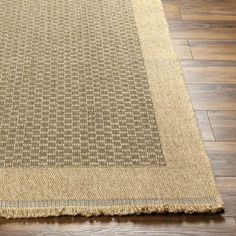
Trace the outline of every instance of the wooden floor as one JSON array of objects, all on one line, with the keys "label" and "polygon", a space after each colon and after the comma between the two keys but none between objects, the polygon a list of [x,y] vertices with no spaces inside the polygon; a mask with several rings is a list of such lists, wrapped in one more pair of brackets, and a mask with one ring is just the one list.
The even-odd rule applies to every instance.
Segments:
[{"label": "wooden floor", "polygon": [[224,199],[226,210],[224,214],[212,215],[159,215],[143,216],[86,218],[80,217],[65,217],[42,219],[18,220],[8,221],[0,218],[0,235],[107,235],[204,235],[219,235],[223,236],[236,235],[236,123],[236,0],[163,0],[164,7],[174,45],[182,64],[186,82],[189,89],[207,151],[211,160],[218,185]]}]

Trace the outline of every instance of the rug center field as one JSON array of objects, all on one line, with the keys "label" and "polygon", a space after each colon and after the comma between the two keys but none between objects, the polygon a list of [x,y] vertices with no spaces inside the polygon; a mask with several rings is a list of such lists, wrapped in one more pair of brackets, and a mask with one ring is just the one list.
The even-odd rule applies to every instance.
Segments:
[{"label": "rug center field", "polygon": [[0,167],[55,166],[132,166],[165,165],[154,110],[143,60],[130,0],[84,0],[76,1],[48,0],[46,1],[30,1],[26,4],[22,1],[12,1],[0,7],[0,15],[5,16],[0,23],[0,32],[1,36],[0,45],[1,60],[0,85]]}]

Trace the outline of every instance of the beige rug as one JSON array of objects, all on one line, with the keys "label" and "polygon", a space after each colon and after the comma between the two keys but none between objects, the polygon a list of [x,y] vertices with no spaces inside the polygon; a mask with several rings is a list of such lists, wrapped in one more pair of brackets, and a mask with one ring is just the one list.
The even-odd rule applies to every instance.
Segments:
[{"label": "beige rug", "polygon": [[222,210],[223,204],[216,187],[210,164],[204,149],[180,67],[169,38],[167,25],[160,0],[0,0],[0,156],[0,216],[9,217],[39,217],[65,215],[120,215],[159,212],[216,212]]}]

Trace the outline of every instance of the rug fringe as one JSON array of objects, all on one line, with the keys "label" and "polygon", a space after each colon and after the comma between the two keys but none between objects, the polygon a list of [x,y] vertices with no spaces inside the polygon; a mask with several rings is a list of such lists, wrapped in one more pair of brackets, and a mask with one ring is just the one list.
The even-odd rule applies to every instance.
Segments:
[{"label": "rug fringe", "polygon": [[212,213],[221,212],[224,208],[223,203],[216,203],[213,205],[173,205],[151,206],[119,206],[113,207],[115,206],[109,207],[105,206],[99,207],[61,207],[51,208],[53,207],[45,208],[10,208],[0,209],[0,216],[8,219],[13,218],[35,218],[40,217],[61,216],[66,215],[70,216],[74,216],[78,215],[87,217],[96,216],[107,215],[112,216],[117,215],[119,216],[136,214],[134,215],[157,213],[185,213],[189,214],[198,213]]}]

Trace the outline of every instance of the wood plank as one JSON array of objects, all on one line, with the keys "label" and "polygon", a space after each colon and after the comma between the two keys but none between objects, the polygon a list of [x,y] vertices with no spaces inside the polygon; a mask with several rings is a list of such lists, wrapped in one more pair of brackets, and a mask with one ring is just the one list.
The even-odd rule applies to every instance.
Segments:
[{"label": "wood plank", "polygon": [[236,142],[204,142],[205,147],[212,164],[215,176],[228,176],[232,177],[232,176],[236,177]]},{"label": "wood plank", "polygon": [[194,108],[197,110],[236,110],[236,84],[188,84],[188,87]]},{"label": "wood plank", "polygon": [[208,22],[201,21],[203,22],[195,21],[169,21],[168,23],[172,38],[177,39],[211,39],[224,40],[228,39],[231,40],[236,39],[236,22],[215,22],[207,21]]},{"label": "wood plank", "polygon": [[173,44],[179,59],[192,59],[192,56],[190,48],[187,40],[172,40]]},{"label": "wood plank", "polygon": [[163,4],[165,4],[169,3],[178,5],[183,1],[181,0],[161,0]]},{"label": "wood plank", "polygon": [[197,111],[195,112],[198,122],[198,123],[201,133],[203,140],[207,141],[208,140],[214,140],[214,136],[213,136],[210,124],[207,113],[206,111]]},{"label": "wood plank", "polygon": [[166,18],[168,21],[171,20],[182,20],[181,15],[179,11],[180,10],[176,11],[166,11],[165,14]]},{"label": "wood plank", "polygon": [[190,45],[193,57],[196,60],[236,60],[236,40],[225,41],[217,40],[189,40],[189,45]]},{"label": "wood plank", "polygon": [[207,66],[211,67],[209,66],[220,67],[218,66],[227,67],[236,67],[236,61],[220,60],[182,60],[180,61],[182,66],[186,67],[203,66]]},{"label": "wood plank", "polygon": [[236,49],[236,41],[234,40],[223,41],[221,40],[189,40],[189,44],[191,48],[192,53],[195,60],[235,60],[236,58],[236,53],[235,55]]},{"label": "wood plank", "polygon": [[92,235],[132,235],[149,236],[153,235],[172,236],[195,236],[199,235],[210,236],[235,236],[236,226],[234,218],[228,218],[224,219],[221,215],[175,215],[171,214],[169,215],[160,215],[138,216],[110,217],[93,217],[89,218],[77,217],[64,217],[40,219],[26,219],[1,222],[0,234],[5,236],[12,235],[10,236],[17,235],[17,236],[24,235],[50,235],[57,236],[68,235],[72,236],[83,235],[87,236]]},{"label": "wood plank", "polygon": [[236,83],[236,62],[232,61],[227,62],[223,61],[202,61],[186,60],[181,62],[183,69],[185,79],[187,83],[223,83],[227,84],[228,83],[232,84]]},{"label": "wood plank", "polygon": [[225,213],[222,215],[225,216],[236,216],[236,177],[216,177],[216,181],[224,201],[225,207]]},{"label": "wood plank", "polygon": [[236,111],[208,111],[209,118],[212,126],[213,132],[217,141],[236,141]]},{"label": "wood plank", "polygon": [[[236,15],[233,13],[223,14],[219,12],[218,14],[213,12],[208,14],[206,13],[181,13],[181,15],[182,20],[187,20],[204,21],[208,20],[209,21],[220,21],[218,20],[227,21],[235,21],[236,19]],[[181,12],[181,10],[179,11]]]},{"label": "wood plank", "polygon": [[181,16],[179,8],[177,4],[173,2],[163,2],[163,6],[167,20],[180,20],[182,19]]},{"label": "wood plank", "polygon": [[233,0],[226,0],[222,1],[218,0],[191,0],[185,1],[187,0],[182,0],[179,6],[182,16],[183,20],[213,20],[217,21],[221,20],[228,21],[232,21],[236,20],[236,2]]}]

